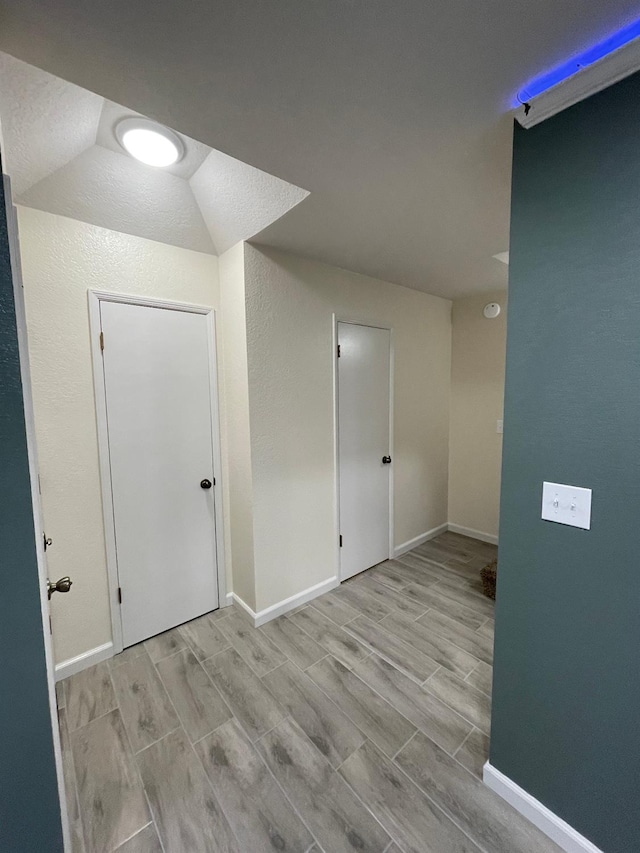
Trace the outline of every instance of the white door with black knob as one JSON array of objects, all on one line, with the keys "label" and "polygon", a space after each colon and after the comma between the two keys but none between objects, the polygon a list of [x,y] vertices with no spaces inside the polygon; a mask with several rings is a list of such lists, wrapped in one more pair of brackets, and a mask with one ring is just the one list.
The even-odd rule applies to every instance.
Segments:
[{"label": "white door with black knob", "polygon": [[390,481],[392,474],[392,461],[390,444],[391,334],[389,329],[339,322],[337,326],[338,351],[337,386],[340,566],[340,580],[344,580],[388,559],[390,555]]},{"label": "white door with black knob", "polygon": [[120,590],[123,647],[129,646],[219,607],[214,504],[216,490],[213,465],[212,377],[215,356],[209,315],[121,302],[100,301],[100,318],[103,346],[102,356],[117,570]]}]

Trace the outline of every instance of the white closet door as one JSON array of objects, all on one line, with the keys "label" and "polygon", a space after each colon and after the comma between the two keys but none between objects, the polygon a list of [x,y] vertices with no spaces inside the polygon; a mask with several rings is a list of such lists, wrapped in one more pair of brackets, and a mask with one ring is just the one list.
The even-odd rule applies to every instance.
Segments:
[{"label": "white closet door", "polygon": [[211,399],[211,374],[213,364],[207,316],[183,311],[103,301],[100,306],[104,346],[103,356],[118,576],[122,595],[121,612],[125,648],[218,607],[218,598],[213,487],[205,487],[214,480]]},{"label": "white closet door", "polygon": [[389,558],[390,500],[390,479],[391,471],[390,450],[390,330],[346,323],[338,323],[339,358],[338,363],[338,398],[340,534],[343,540],[340,552],[342,581]]}]

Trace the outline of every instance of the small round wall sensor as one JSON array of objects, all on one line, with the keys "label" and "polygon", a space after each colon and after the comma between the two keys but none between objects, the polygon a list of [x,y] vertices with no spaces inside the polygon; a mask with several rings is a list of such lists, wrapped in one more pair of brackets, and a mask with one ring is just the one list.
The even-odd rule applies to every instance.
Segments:
[{"label": "small round wall sensor", "polygon": [[494,319],[498,317],[501,311],[500,304],[493,302],[486,304],[483,310],[483,314],[485,318],[490,319]]}]

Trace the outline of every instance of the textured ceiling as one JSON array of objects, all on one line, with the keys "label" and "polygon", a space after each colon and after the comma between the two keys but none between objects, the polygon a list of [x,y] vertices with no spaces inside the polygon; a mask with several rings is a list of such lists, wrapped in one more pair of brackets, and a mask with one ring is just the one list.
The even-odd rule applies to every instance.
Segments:
[{"label": "textured ceiling", "polygon": [[511,125],[509,110],[514,94],[530,79],[640,16],[640,0],[308,0],[218,0],[214,3],[188,3],[171,0],[89,3],[84,0],[1,0],[0,48],[109,98],[155,118],[219,150],[312,192],[310,197],[260,234],[260,241],[336,265],[448,296],[505,285],[508,268],[491,256],[508,249]]},{"label": "textured ceiling", "polygon": [[4,54],[0,54],[0,115],[5,170],[10,174],[16,203],[131,234],[211,254],[219,254],[237,242],[252,237],[308,195],[305,191],[184,136],[185,155],[180,162],[167,169],[156,169],[139,163],[124,152],[115,138],[114,129],[120,119],[138,114]]}]

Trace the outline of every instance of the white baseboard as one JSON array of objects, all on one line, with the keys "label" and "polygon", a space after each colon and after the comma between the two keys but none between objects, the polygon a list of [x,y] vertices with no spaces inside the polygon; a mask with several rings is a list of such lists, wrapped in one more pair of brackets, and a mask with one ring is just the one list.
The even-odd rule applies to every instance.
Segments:
[{"label": "white baseboard", "polygon": [[89,667],[100,662],[113,657],[113,644],[111,641],[74,657],[61,662],[55,665],[55,680],[60,681]]},{"label": "white baseboard", "polygon": [[408,541],[394,548],[394,557],[398,557],[405,553],[434,538],[442,533],[447,531],[450,527],[446,522],[424,533],[419,535]]},{"label": "white baseboard", "polygon": [[231,593],[233,601],[242,609],[247,613],[253,622],[255,622],[256,613],[235,593]]},{"label": "white baseboard", "polygon": [[[109,642],[67,660],[61,662],[55,665],[55,680],[60,681],[91,666],[114,656],[113,643]],[[223,607],[229,606],[233,603],[234,599],[233,593],[227,593]],[[249,610],[245,604],[236,598],[240,605]],[[253,619],[253,611],[250,611]]]},{"label": "white baseboard", "polygon": [[496,545],[498,544],[498,536],[481,531],[455,524],[450,523],[446,526],[449,531],[485,542]]},{"label": "white baseboard", "polygon": [[259,627],[277,617],[298,607],[335,588],[339,585],[338,577],[332,577],[258,612],[253,611],[240,597],[233,593],[233,599],[252,619],[255,627]]},{"label": "white baseboard", "polygon": [[602,853],[602,851],[563,820],[488,762],[483,767],[483,779],[486,785],[507,802],[557,844],[560,848],[568,853]]}]

